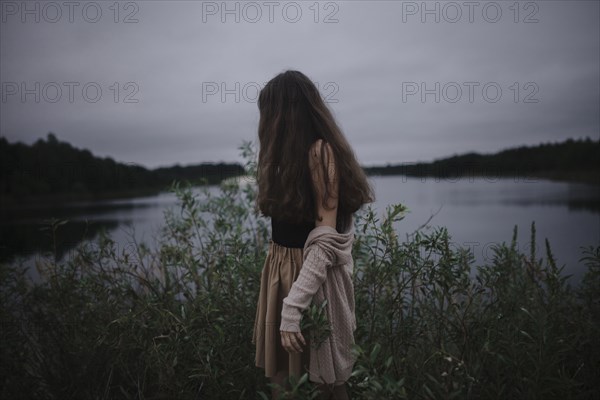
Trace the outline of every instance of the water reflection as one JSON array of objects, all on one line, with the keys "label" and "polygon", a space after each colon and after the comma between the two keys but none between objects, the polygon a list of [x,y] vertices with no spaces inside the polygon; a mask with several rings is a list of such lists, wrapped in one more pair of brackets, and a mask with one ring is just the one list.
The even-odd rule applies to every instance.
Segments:
[{"label": "water reflection", "polygon": [[[161,204],[156,200],[156,196],[142,198],[91,202],[76,202],[52,206],[43,205],[22,207],[17,209],[3,209],[0,213],[0,262],[12,262],[17,257],[31,257],[37,253],[55,256],[59,261],[70,250],[83,240],[91,240],[103,229],[107,232],[114,231],[118,226],[134,222],[131,216],[135,212],[145,208],[153,215]],[[68,222],[56,227],[56,236],[52,232],[52,219],[59,220],[65,220]]]},{"label": "water reflection", "polygon": [[[14,262],[16,257],[29,257],[38,253],[55,257],[59,261],[82,240],[93,240],[101,230],[110,232],[126,221],[117,219],[97,221],[91,221],[71,220],[56,228],[56,235],[52,235],[52,229],[49,223],[31,218],[24,222],[0,225],[0,237],[2,238],[0,248],[0,262]],[[68,213],[61,216],[68,217]]]}]

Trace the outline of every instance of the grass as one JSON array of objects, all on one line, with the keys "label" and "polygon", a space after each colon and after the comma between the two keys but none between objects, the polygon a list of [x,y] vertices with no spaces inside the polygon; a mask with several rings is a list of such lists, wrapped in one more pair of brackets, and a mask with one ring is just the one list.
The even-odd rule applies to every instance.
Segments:
[{"label": "grass", "polygon": [[[82,242],[67,261],[57,262],[51,253],[37,265],[45,277],[43,283],[31,284],[21,264],[0,264],[0,397],[8,399],[251,399],[270,397],[269,383],[262,370],[254,366],[254,346],[251,342],[261,272],[269,242],[268,220],[253,213],[254,187],[231,180],[222,183],[217,196],[205,190],[196,195],[191,187],[176,182],[171,189],[179,199],[178,207],[164,211],[165,224],[155,251],[141,242],[122,248],[103,232],[95,241]],[[597,375],[600,370],[600,246],[582,249],[582,261],[588,268],[580,286],[571,289],[548,244],[544,256],[535,253],[535,224],[530,225],[531,253],[518,252],[516,226],[511,241],[495,246],[490,263],[476,266],[469,251],[449,245],[451,236],[443,226],[428,232],[420,231],[400,242],[392,224],[402,219],[407,208],[400,204],[389,207],[381,220],[370,206],[355,215],[356,241],[353,249],[357,326],[354,350],[357,359],[349,385],[350,396],[357,399],[593,399],[600,391]],[[281,397],[307,399],[314,397],[314,386],[303,376]],[[325,335],[323,314],[314,308],[303,314],[303,327]],[[254,151],[248,142],[241,148],[249,171],[253,171]],[[55,223],[54,235],[60,235],[60,222]]]}]

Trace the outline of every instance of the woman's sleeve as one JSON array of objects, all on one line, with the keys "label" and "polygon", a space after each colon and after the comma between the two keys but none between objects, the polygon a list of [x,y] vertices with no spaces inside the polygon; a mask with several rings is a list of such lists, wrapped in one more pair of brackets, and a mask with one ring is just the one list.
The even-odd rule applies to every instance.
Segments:
[{"label": "woman's sleeve", "polygon": [[[335,256],[333,252],[329,250],[316,239],[306,250],[303,264],[298,277],[293,284],[287,297],[283,301],[280,330],[283,331],[300,332],[301,312],[310,305],[313,297],[326,278],[328,267],[333,264]],[[318,206],[316,212],[328,220],[332,220],[334,225],[337,212],[338,200],[337,194],[338,188],[335,160],[331,146],[319,138],[308,152],[308,160],[311,171],[313,195],[315,202]],[[325,177],[324,170],[326,170],[328,175],[330,193],[328,193],[327,203],[333,209],[325,209],[322,204],[326,191]],[[325,149],[325,158],[321,154],[321,144]],[[335,226],[329,228],[335,232]],[[316,220],[314,225],[319,225]]]},{"label": "woman's sleeve", "polygon": [[333,253],[323,250],[316,242],[307,248],[307,253],[298,277],[293,284],[287,297],[283,299],[280,330],[283,331],[300,332],[300,323],[302,311],[307,308],[310,304],[314,295],[326,279],[328,266],[332,265]]}]

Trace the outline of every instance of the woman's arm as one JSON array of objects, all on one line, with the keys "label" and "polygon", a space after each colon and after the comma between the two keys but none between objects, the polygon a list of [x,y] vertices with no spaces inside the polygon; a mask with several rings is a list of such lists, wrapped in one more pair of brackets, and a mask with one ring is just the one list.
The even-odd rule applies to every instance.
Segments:
[{"label": "woman's arm", "polygon": [[[292,286],[288,295],[283,301],[281,323],[280,327],[282,346],[289,352],[302,352],[300,343],[306,344],[300,330],[299,325],[302,311],[309,306],[314,295],[326,278],[328,266],[332,263],[331,255],[325,252],[316,244],[307,249],[307,253],[298,277]],[[315,226],[321,226],[326,225],[336,229],[336,224],[338,201],[338,181],[334,155],[328,143],[324,143],[325,153],[323,157],[321,152],[323,140],[319,139],[309,149],[308,160],[312,179],[313,195],[315,200],[316,214]],[[328,187],[324,182],[328,178]]]},{"label": "woman's arm", "polygon": [[308,249],[301,269],[289,292],[287,297],[283,299],[280,329],[282,346],[289,352],[302,352],[300,343],[307,345],[301,332],[300,323],[302,316],[302,311],[309,306],[315,294],[327,277],[327,269],[332,263],[332,255],[322,250],[318,244],[312,244]]},{"label": "woman's arm", "polygon": [[[319,138],[311,147],[309,151],[309,167],[311,171],[313,193],[315,201],[316,213],[317,217],[315,223],[316,226],[327,225],[336,228],[337,216],[337,211],[339,200],[338,194],[339,190],[339,180],[334,155],[330,145]],[[323,157],[322,155],[322,146],[325,150]],[[327,173],[326,177],[324,169]]]}]

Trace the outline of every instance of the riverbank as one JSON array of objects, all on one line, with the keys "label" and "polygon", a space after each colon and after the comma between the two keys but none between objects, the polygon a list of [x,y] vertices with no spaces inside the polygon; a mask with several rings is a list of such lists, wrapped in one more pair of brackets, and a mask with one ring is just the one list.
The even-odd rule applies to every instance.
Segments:
[{"label": "riverbank", "polygon": [[598,157],[600,150],[600,142],[589,137],[583,140],[576,140],[568,139],[561,143],[544,143],[533,146],[523,146],[511,148],[490,154],[483,154],[471,152],[434,160],[430,162],[415,162],[375,166],[364,168],[368,174],[381,175],[402,175],[422,177],[467,177],[476,176],[520,178],[545,179],[559,181],[585,183],[595,185],[600,185],[600,161]]},{"label": "riverbank", "polygon": [[133,190],[119,191],[112,191],[93,193],[69,193],[43,194],[32,196],[19,196],[19,197],[4,195],[0,195],[0,204],[3,211],[22,210],[44,208],[54,208],[63,206],[67,206],[74,203],[124,199],[151,196],[157,195],[160,192],[168,190],[168,186],[161,185],[147,188],[137,188]]},{"label": "riverbank", "polygon": [[405,176],[415,178],[427,178],[452,181],[474,178],[474,177],[487,178],[491,181],[495,179],[512,179],[523,182],[534,182],[540,179],[559,182],[581,183],[600,187],[600,171],[591,170],[569,171],[558,171],[554,170],[544,171],[540,171],[528,174],[499,174],[463,173],[446,174],[426,173],[399,173],[394,167],[370,167],[367,171],[369,176]]}]

